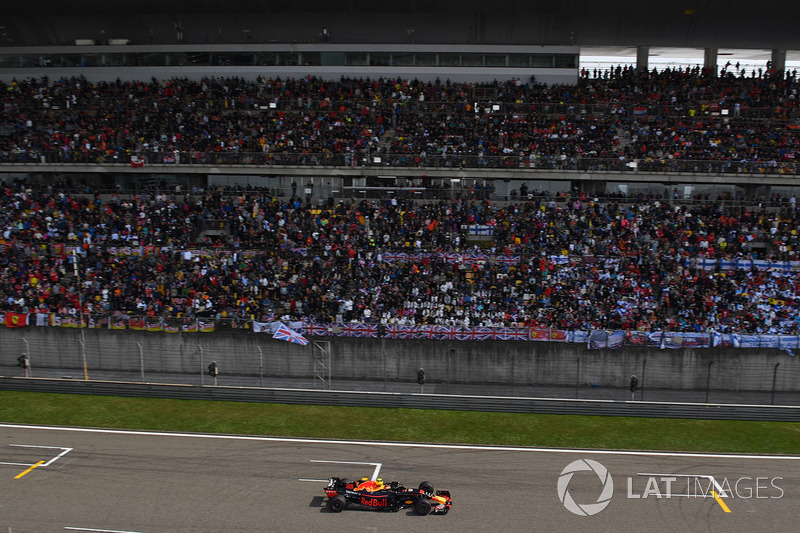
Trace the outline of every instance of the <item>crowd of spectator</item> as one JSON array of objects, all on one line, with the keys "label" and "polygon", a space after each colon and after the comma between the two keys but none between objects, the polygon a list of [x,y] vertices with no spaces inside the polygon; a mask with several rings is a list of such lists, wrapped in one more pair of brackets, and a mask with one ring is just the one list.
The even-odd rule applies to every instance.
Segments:
[{"label": "crowd of spectator", "polygon": [[[0,307],[6,311],[75,313],[83,301],[85,313],[113,315],[187,316],[264,320],[285,317],[318,321],[481,326],[521,324],[562,329],[621,329],[771,333],[799,333],[800,272],[759,269],[703,270],[701,258],[798,261],[798,215],[795,199],[788,199],[778,209],[707,199],[685,204],[657,198],[599,200],[582,194],[567,194],[558,202],[538,196],[497,204],[487,199],[455,199],[423,202],[403,199],[344,201],[329,198],[320,205],[254,188],[177,194],[171,192],[131,195],[71,194],[58,187],[16,180],[0,187],[0,229],[4,250],[0,260]],[[204,220],[224,221],[229,231],[222,237],[203,237],[200,232]],[[476,224],[493,228],[492,240],[473,241],[467,228]],[[445,260],[444,253],[481,253],[486,261]],[[71,247],[77,247],[78,269],[73,268]],[[138,250],[133,254],[120,252],[128,246]],[[399,251],[412,255],[397,259]]]},{"label": "crowd of spectator", "polygon": [[[322,322],[366,322],[479,326],[521,324],[562,329],[623,329],[765,333],[800,333],[800,272],[759,269],[703,270],[702,258],[798,261],[798,216],[794,197],[777,209],[707,198],[686,205],[661,197],[598,200],[578,193],[555,199],[523,194],[498,206],[487,196],[421,202],[404,199],[345,201],[321,197],[318,204],[256,188],[180,193],[159,191],[138,195],[102,195],[90,188],[79,195],[52,184],[17,181],[0,187],[0,308],[13,311],[74,312],[114,315],[188,316],[265,320],[275,317],[306,318]],[[0,86],[0,161],[128,162],[134,154],[178,164],[208,162],[221,155],[236,155],[230,162],[358,165],[375,158],[398,165],[572,166],[581,160],[668,171],[678,162],[698,171],[795,172],[794,160],[800,139],[796,73],[727,71],[713,77],[697,68],[646,72],[621,67],[602,77],[582,72],[577,85],[547,86],[521,80],[484,84],[378,79],[219,79],[89,83],[84,79],[31,79]],[[474,224],[493,228],[490,241],[471,240],[468,228]],[[226,234],[213,239],[202,234],[205,221],[222,222]],[[441,254],[480,252],[488,261],[452,261]],[[78,247],[79,269],[74,269],[70,247]],[[397,253],[428,254],[397,260]],[[142,253],[120,253],[129,246]]]},{"label": "crowd of spectator", "polygon": [[644,170],[673,170],[794,173],[800,133],[798,118],[798,81],[794,73],[727,71],[716,77],[696,68],[643,72],[622,67],[601,78],[582,73],[576,85],[545,85],[519,79],[488,84],[390,79],[343,79],[332,81],[316,78],[247,80],[234,78],[181,79],[91,83],[81,78],[20,80],[0,87],[0,161],[46,162],[129,162],[132,154],[157,163],[212,163],[334,165],[389,164],[395,166],[489,166],[629,168],[634,161]]}]

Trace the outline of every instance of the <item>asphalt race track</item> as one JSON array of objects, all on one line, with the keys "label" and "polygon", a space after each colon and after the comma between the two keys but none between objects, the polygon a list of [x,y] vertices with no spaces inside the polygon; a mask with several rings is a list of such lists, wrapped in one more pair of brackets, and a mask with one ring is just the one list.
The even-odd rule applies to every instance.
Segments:
[{"label": "asphalt race track", "polygon": [[[141,533],[265,531],[304,532],[402,532],[527,531],[568,532],[748,531],[793,532],[800,521],[800,457],[765,457],[699,454],[662,454],[550,450],[529,448],[448,446],[280,439],[248,437],[44,428],[0,424],[0,532],[16,533],[80,531]],[[395,513],[349,510],[335,515],[324,508],[323,480],[332,475],[357,478],[378,476],[413,486],[424,480],[453,493],[454,509],[446,516],[415,516],[411,510]]]}]

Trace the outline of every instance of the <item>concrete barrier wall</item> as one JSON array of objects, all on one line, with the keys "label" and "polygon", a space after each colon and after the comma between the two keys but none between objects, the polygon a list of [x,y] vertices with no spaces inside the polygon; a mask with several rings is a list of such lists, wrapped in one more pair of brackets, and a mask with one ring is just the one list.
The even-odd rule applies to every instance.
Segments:
[{"label": "concrete barrier wall", "polygon": [[469,384],[548,385],[626,387],[634,374],[647,388],[705,390],[707,382],[715,390],[771,391],[774,380],[776,391],[800,391],[800,359],[776,349],[749,350],[732,348],[661,350],[653,348],[633,347],[617,350],[588,350],[584,344],[496,341],[439,341],[339,338],[326,338],[305,347],[272,339],[269,334],[219,333],[171,334],[156,332],[91,330],[45,327],[0,330],[0,366],[15,366],[20,354],[27,353],[34,368],[82,369],[81,336],[85,336],[85,355],[88,369],[138,372],[142,364],[146,373],[204,373],[209,362],[216,361],[222,374],[303,378],[314,378],[317,362],[329,363],[332,379],[364,380],[415,381],[418,368],[424,368],[428,382]]}]

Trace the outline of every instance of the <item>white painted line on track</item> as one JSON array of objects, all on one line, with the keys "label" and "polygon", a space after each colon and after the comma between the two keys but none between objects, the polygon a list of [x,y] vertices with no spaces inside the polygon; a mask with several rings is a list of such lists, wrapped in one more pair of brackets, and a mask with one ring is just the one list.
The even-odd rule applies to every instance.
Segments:
[{"label": "white painted line on track", "polygon": [[306,482],[325,483],[329,481],[328,479],[311,479],[301,478],[297,480],[299,481]]},{"label": "white painted line on track", "polygon": [[32,448],[47,449],[59,449],[63,451],[40,466],[48,466],[71,451],[73,450],[73,448],[63,447],[44,446],[30,445],[23,445],[9,444],[9,446],[20,447]]},{"label": "white painted line on track", "polygon": [[393,442],[295,438],[279,437],[186,433],[84,428],[11,424],[0,424],[0,428],[56,431],[121,435],[157,436],[168,437],[216,439],[307,444],[340,444],[385,447],[399,447],[456,450],[485,451],[511,451],[541,453],[587,454],[596,455],[620,455],[658,457],[682,457],[736,459],[800,460],[800,456],[737,454],[720,454],[685,452],[668,452],[620,450],[574,449],[500,446],[490,446]]},{"label": "white painted line on track", "polygon": [[378,477],[380,470],[382,466],[382,463],[358,462],[341,461],[329,460],[311,460],[311,462],[320,463],[348,464],[355,465],[368,465],[375,466],[371,480],[375,481]]},{"label": "white painted line on track", "polygon": [[[56,456],[52,458],[46,462],[42,462],[39,466],[44,467],[48,466],[74,449],[72,448],[56,447],[48,446],[28,445],[10,444],[7,446],[12,447],[37,448],[42,449],[59,449],[63,451]],[[23,466],[33,466],[32,463],[25,464],[21,463],[5,462],[0,462],[0,465]]]},{"label": "white painted line on track", "polygon": [[68,527],[64,526],[64,529],[71,531],[92,531],[95,533],[141,533],[141,531],[124,531],[120,529],[94,529],[86,527]]}]

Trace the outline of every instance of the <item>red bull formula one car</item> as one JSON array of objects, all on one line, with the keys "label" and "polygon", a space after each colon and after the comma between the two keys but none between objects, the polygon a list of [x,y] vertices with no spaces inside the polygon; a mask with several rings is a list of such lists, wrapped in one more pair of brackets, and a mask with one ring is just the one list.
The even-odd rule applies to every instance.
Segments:
[{"label": "red bull formula one car", "polygon": [[381,478],[374,480],[363,478],[359,481],[331,477],[328,484],[324,489],[328,498],[327,507],[330,511],[338,513],[349,507],[376,510],[397,511],[407,508],[413,509],[415,513],[420,515],[437,514],[445,514],[450,510],[452,503],[449,491],[436,491],[431,483],[423,481],[417,489],[406,488],[396,481],[385,484]]}]

